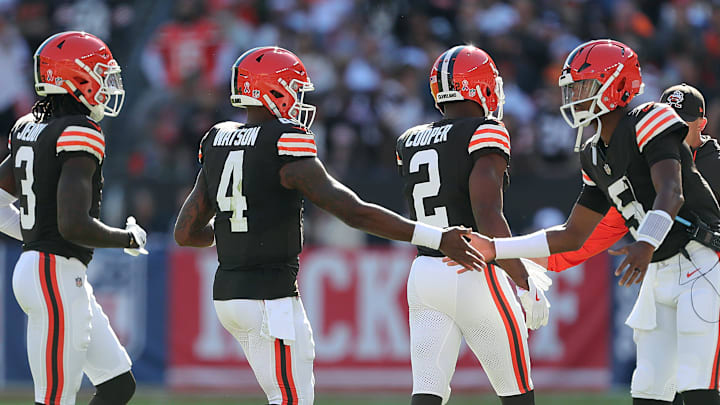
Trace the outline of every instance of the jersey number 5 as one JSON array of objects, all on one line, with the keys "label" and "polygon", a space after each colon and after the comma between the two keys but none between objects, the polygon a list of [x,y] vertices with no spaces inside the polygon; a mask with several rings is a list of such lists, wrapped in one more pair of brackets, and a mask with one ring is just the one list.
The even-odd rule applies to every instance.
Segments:
[{"label": "jersey number 5", "polygon": [[25,205],[21,201],[20,214],[20,221],[22,229],[28,230],[33,228],[35,223],[35,219],[36,197],[32,189],[34,181],[33,169],[34,161],[34,153],[32,148],[28,146],[22,146],[17,151],[15,158],[15,168],[22,168],[23,161],[25,164],[25,178],[20,180],[21,192],[22,196],[25,197]]},{"label": "jersey number 5", "polygon": [[431,215],[426,215],[426,211],[424,203],[424,198],[434,197],[438,195],[441,186],[439,169],[438,154],[436,150],[432,149],[428,149],[417,152],[413,155],[410,161],[409,170],[410,173],[415,173],[419,171],[421,165],[427,165],[429,181],[415,184],[412,192],[414,205],[417,221],[420,222],[440,227],[447,227],[449,223],[447,215],[447,209],[443,206],[433,208]]},{"label": "jersey number 5", "polygon": [[[221,211],[232,211],[234,215],[230,218],[231,232],[248,232],[248,224],[247,217],[243,216],[243,212],[247,210],[247,199],[242,193],[243,164],[244,156],[244,150],[236,150],[229,153],[225,162],[220,181],[216,197],[218,206]],[[229,183],[232,177],[232,184]]]}]

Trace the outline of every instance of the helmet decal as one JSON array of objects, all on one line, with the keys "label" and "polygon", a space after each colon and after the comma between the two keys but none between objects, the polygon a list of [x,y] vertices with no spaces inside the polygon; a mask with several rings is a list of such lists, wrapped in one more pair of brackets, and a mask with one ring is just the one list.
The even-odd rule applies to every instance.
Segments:
[{"label": "helmet decal", "polygon": [[431,93],[438,109],[445,102],[466,100],[473,101],[482,106],[487,117],[494,113],[500,120],[502,116],[502,106],[504,99],[502,80],[491,57],[483,50],[471,45],[460,45],[443,52],[436,60],[431,70],[429,78]]}]

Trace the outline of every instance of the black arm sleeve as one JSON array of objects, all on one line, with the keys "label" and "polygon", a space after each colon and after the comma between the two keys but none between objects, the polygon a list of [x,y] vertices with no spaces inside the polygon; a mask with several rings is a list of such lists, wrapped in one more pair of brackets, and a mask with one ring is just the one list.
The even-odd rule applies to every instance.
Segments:
[{"label": "black arm sleeve", "polygon": [[720,201],[720,146],[713,140],[712,140],[705,143],[697,152],[697,157],[695,161],[696,166],[701,175],[706,181],[712,190],[716,198]]},{"label": "black arm sleeve", "polygon": [[576,203],[576,204],[581,205],[591,210],[599,213],[605,215],[611,207],[611,205],[604,193],[596,186],[591,186],[583,185],[583,187]]}]

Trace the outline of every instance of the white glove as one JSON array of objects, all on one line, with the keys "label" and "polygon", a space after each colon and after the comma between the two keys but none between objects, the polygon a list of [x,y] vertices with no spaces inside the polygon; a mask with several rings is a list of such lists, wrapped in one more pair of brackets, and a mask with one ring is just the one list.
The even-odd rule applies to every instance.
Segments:
[{"label": "white glove", "polygon": [[132,234],[135,241],[139,246],[138,248],[125,248],[124,251],[126,253],[133,256],[137,256],[140,254],[148,255],[148,252],[145,248],[147,237],[146,231],[138,225],[137,226],[136,220],[133,216],[129,216],[126,221],[126,229]]},{"label": "white glove", "polygon": [[530,278],[532,278],[536,286],[543,291],[547,291],[552,284],[552,280],[547,274],[547,269],[539,264],[528,259],[520,259],[527,271]]},{"label": "white glove", "polygon": [[529,290],[519,289],[518,295],[526,314],[526,324],[529,329],[535,330],[547,324],[549,316],[549,312],[550,304],[545,295],[542,289],[538,288],[532,276],[528,280]]}]

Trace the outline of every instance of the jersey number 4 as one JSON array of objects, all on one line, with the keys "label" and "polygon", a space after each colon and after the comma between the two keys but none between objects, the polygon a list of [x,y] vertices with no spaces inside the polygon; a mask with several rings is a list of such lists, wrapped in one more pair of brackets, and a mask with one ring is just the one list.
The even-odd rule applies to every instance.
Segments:
[{"label": "jersey number 4", "polygon": [[33,228],[36,218],[35,214],[36,202],[36,197],[32,188],[34,181],[33,169],[34,163],[34,152],[32,148],[28,146],[22,146],[17,151],[15,158],[15,168],[22,168],[24,162],[25,164],[24,173],[25,171],[25,178],[20,180],[21,193],[24,198],[24,205],[21,201],[20,214],[20,221],[22,229],[28,230]]},{"label": "jersey number 4", "polygon": [[427,165],[428,169],[428,181],[415,184],[412,193],[414,205],[417,221],[420,222],[440,227],[447,227],[449,223],[447,213],[446,207],[442,206],[436,207],[432,209],[432,214],[426,216],[426,209],[424,203],[425,198],[436,197],[439,193],[441,184],[440,179],[438,156],[437,150],[432,149],[428,149],[417,152],[413,155],[410,161],[409,170],[410,173],[415,173],[419,171],[421,165]]},{"label": "jersey number 4", "polygon": [[244,154],[244,150],[237,150],[230,152],[226,158],[220,181],[216,198],[219,209],[225,212],[232,211],[233,215],[230,218],[231,232],[248,232],[248,220],[243,214],[247,209],[247,199],[242,193],[243,166]]}]

